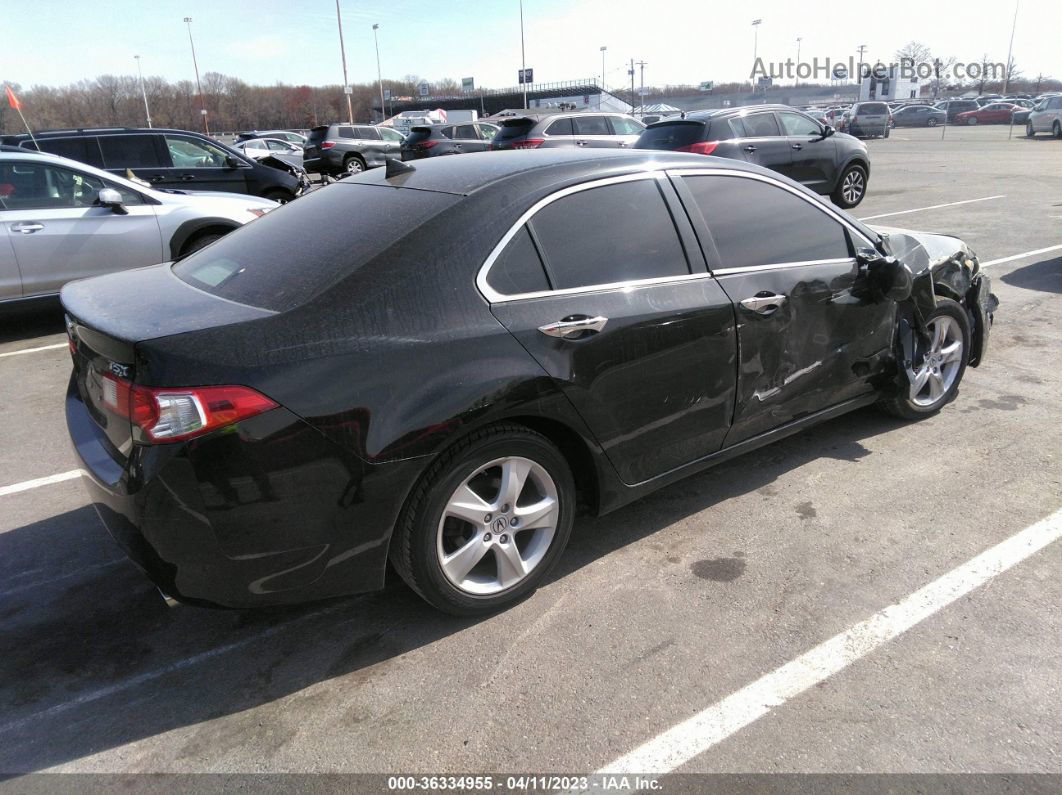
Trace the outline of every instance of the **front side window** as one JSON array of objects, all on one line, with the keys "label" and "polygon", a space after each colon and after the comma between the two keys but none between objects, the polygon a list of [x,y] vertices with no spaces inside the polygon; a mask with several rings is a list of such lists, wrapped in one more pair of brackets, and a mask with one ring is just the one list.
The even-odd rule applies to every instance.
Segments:
[{"label": "front side window", "polygon": [[48,164],[27,162],[19,163],[6,162],[0,165],[0,207],[10,210],[87,208],[95,205],[100,190],[106,187],[119,190],[126,204],[142,204],[142,198],[136,192],[89,174]]},{"label": "front side window", "polygon": [[787,135],[797,137],[816,136],[821,134],[821,129],[818,123],[807,117],[794,113],[784,112],[779,114]]},{"label": "front side window", "polygon": [[504,295],[516,295],[549,290],[550,286],[539,255],[526,226],[523,225],[491,267],[487,276],[487,282],[491,288]]},{"label": "front side window", "polygon": [[582,190],[554,201],[536,214],[530,222],[540,245],[555,289],[574,288],[688,274],[689,268],[673,221],[655,180],[643,179]]},{"label": "front side window", "polygon": [[781,136],[781,132],[775,117],[774,113],[755,113],[747,116],[743,119],[746,132],[746,137],[772,137]]},{"label": "front side window", "polygon": [[221,168],[226,166],[229,154],[220,148],[206,141],[180,136],[166,135],[165,140],[174,168]]},{"label": "front side window", "polygon": [[684,178],[710,231],[724,269],[849,258],[850,254],[843,225],[807,201],[774,184],[748,178],[724,176],[690,176]]},{"label": "front side window", "polygon": [[572,120],[574,129],[576,135],[610,135],[611,131],[605,117],[597,116],[588,116],[586,117],[577,117]]}]

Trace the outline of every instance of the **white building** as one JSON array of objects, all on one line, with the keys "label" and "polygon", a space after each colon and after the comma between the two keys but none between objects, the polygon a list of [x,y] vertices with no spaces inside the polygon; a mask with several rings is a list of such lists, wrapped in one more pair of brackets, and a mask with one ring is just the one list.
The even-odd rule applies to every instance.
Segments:
[{"label": "white building", "polygon": [[885,101],[917,99],[920,91],[920,84],[917,76],[905,77],[900,75],[899,66],[887,67],[880,66],[873,74],[863,78],[860,85],[859,100],[864,101],[874,100]]}]

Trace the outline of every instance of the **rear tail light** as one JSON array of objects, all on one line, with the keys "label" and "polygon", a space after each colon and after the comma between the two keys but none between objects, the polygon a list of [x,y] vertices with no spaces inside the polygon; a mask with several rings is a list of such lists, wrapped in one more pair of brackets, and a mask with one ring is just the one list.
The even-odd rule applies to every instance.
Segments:
[{"label": "rear tail light", "polygon": [[412,148],[419,149],[429,149],[435,146],[439,142],[434,140],[425,140],[425,141],[414,144]]},{"label": "rear tail light", "polygon": [[514,149],[536,149],[546,142],[541,138],[529,138],[521,141],[516,141],[512,142],[511,147]]},{"label": "rear tail light", "polygon": [[720,143],[717,141],[709,141],[705,142],[700,142],[685,146],[678,147],[675,151],[686,152],[705,155],[711,155]]},{"label": "rear tail light", "polygon": [[327,150],[332,148],[335,146],[335,142],[331,141],[323,141],[320,145],[320,149]]},{"label": "rear tail light", "polygon": [[278,404],[254,390],[244,386],[214,386],[179,389],[142,386],[106,373],[103,378],[103,402],[114,414],[127,418],[142,431],[144,439],[150,442],[168,442],[190,439],[219,429],[277,407]]}]

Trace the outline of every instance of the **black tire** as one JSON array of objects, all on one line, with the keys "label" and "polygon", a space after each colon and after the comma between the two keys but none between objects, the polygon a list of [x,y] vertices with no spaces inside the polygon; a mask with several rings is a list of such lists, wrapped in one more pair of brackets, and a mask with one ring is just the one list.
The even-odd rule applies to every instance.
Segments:
[{"label": "black tire", "polygon": [[366,164],[364,160],[361,156],[354,154],[350,154],[344,160],[344,175],[353,175],[361,173],[366,170]]},{"label": "black tire", "polygon": [[1055,121],[1053,128],[1053,133],[1055,138],[1062,139],[1062,123]]},{"label": "black tire", "polygon": [[181,251],[181,258],[199,250],[222,238],[224,234],[213,233],[211,234],[204,234],[194,238],[187,242]]},{"label": "black tire", "polygon": [[[533,592],[559,560],[570,536],[575,510],[575,485],[569,465],[562,454],[547,438],[521,425],[500,425],[476,431],[437,457],[416,486],[397,524],[389,552],[392,564],[408,585],[431,605],[442,611],[456,615],[469,616],[487,614],[513,604]],[[535,567],[512,587],[489,595],[476,595],[457,587],[444,573],[438,549],[443,512],[453,494],[467,479],[488,463],[508,456],[518,456],[536,463],[546,471],[556,488],[558,507],[557,525],[547,550]],[[480,531],[470,526],[472,542]]]},{"label": "black tire", "polygon": [[[867,185],[867,173],[865,168],[857,164],[851,164],[841,174],[831,195],[831,199],[837,206],[847,209],[857,206],[865,196]],[[858,195],[846,197],[846,183],[850,178],[854,184],[860,185]]]},{"label": "black tire", "polygon": [[1026,126],[1026,137],[1031,138],[1035,137],[1035,131],[1031,122],[1032,121],[1027,121]]},{"label": "black tire", "polygon": [[287,190],[280,188],[268,190],[263,194],[263,198],[275,201],[281,204],[287,203],[295,198],[294,194]]},{"label": "black tire", "polygon": [[[900,361],[895,394],[879,402],[879,406],[888,413],[904,419],[915,420],[934,415],[957,396],[960,384],[965,372],[971,348],[971,333],[968,315],[960,304],[952,300],[938,296],[936,299],[937,307],[926,319],[927,326],[937,319],[945,316],[955,321],[961,333],[962,347],[957,370],[952,381],[939,397],[931,405],[920,405],[913,400],[911,394],[911,382],[902,361],[902,355],[897,357]],[[916,367],[924,361],[925,351],[915,350]],[[923,347],[920,340],[917,347]]]}]

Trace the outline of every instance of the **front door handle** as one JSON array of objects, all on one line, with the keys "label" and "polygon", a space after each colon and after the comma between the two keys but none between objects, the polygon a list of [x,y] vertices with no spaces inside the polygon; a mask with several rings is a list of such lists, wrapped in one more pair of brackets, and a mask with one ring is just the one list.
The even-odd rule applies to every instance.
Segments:
[{"label": "front door handle", "polygon": [[147,178],[152,183],[159,183],[165,180],[165,176],[157,174]]},{"label": "front door handle", "polygon": [[803,148],[802,144],[798,143],[795,143],[791,145],[794,150],[802,150]]},{"label": "front door handle", "polygon": [[744,147],[744,151],[751,153],[756,151],[757,147],[753,145],[748,145]]},{"label": "front door handle", "polygon": [[24,234],[31,234],[43,229],[44,225],[38,222],[20,222],[12,224],[12,230]]},{"label": "front door handle", "polygon": [[589,144],[589,141],[585,140],[577,140],[575,145],[581,146],[585,146]]},{"label": "front door handle", "polygon": [[762,314],[770,314],[786,303],[787,296],[779,294],[771,294],[764,291],[753,297],[748,298],[741,301],[741,305],[747,309]]},{"label": "front door handle", "polygon": [[189,174],[185,174],[180,177],[181,181],[186,181],[184,182],[193,181],[196,179],[195,175]]},{"label": "front door handle", "polygon": [[538,330],[544,334],[555,337],[565,338],[577,335],[583,332],[600,332],[606,325],[608,318],[600,316],[594,317],[583,317],[570,320],[564,320],[540,326]]}]

